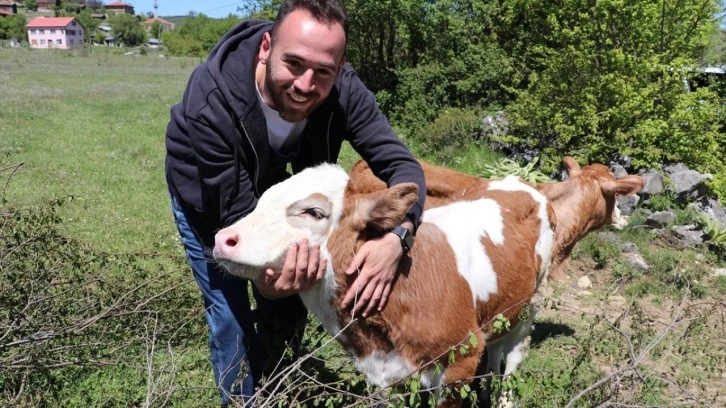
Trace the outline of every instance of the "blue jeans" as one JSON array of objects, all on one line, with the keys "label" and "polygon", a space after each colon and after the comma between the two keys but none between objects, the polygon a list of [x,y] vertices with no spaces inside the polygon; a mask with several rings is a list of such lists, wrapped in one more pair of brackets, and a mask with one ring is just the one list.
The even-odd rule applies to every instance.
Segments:
[{"label": "blue jeans", "polygon": [[279,359],[284,355],[284,347],[289,346],[293,347],[293,356],[297,357],[306,319],[307,313],[298,295],[275,301],[261,297],[253,286],[257,316],[251,310],[247,281],[227,274],[220,265],[205,260],[201,242],[190,227],[183,210],[176,198],[170,194],[173,215],[194,277],[203,295],[205,315],[209,328],[209,346],[215,382],[220,391],[222,404],[228,404],[232,398],[249,400],[264,374],[270,374],[264,367],[275,367]]}]

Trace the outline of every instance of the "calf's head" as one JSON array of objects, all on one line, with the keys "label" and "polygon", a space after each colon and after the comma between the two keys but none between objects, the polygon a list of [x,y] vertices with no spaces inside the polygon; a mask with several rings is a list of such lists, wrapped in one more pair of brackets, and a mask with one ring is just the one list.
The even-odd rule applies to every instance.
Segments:
[{"label": "calf's head", "polygon": [[556,216],[556,225],[555,234],[556,240],[553,260],[549,277],[555,279],[560,278],[567,266],[567,261],[575,244],[590,232],[609,224],[616,224],[620,215],[616,202],[616,196],[637,194],[645,183],[641,176],[632,175],[616,178],[604,164],[591,164],[581,168],[573,158],[565,157],[563,161],[569,179],[556,183],[543,183],[536,186],[548,199]]},{"label": "calf's head", "polygon": [[[243,278],[256,279],[268,268],[281,270],[288,247],[307,238],[311,244],[320,244],[322,256],[329,259],[331,248],[354,248],[363,241],[373,238],[398,225],[417,198],[417,185],[410,183],[403,183],[390,188],[368,194],[355,195],[346,188],[349,178],[347,173],[337,165],[324,164],[306,169],[286,180],[271,187],[260,198],[255,210],[232,225],[219,231],[215,237],[214,258],[232,274]],[[335,230],[334,242],[328,241]]]}]

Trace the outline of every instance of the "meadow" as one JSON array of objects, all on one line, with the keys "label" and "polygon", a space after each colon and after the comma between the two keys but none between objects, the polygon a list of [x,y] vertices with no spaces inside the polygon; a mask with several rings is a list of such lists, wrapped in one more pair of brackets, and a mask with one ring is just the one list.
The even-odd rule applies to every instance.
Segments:
[{"label": "meadow", "polygon": [[[0,404],[4,406],[197,407],[217,404],[208,357],[201,299],[187,270],[170,212],[164,176],[164,135],[170,107],[180,100],[188,78],[199,58],[169,58],[155,53],[125,55],[121,49],[94,48],[72,51],[0,49],[0,216],[0,275]],[[651,235],[643,226],[643,219],[635,214],[624,232],[591,235],[576,248],[568,278],[551,286],[547,308],[538,317],[531,354],[517,375],[496,387],[514,389],[523,406],[726,406],[723,383],[726,370],[725,279],[712,274],[723,262],[707,252],[671,247],[663,237]],[[311,319],[303,348],[310,353],[302,364],[278,379],[278,389],[261,406],[290,406],[293,400],[308,400],[307,406],[370,406],[385,394],[367,388],[329,336]],[[474,172],[495,157],[483,147],[474,145],[453,164],[461,171]],[[635,242],[653,268],[647,273],[620,261],[619,242]],[[388,406],[419,406],[427,398],[419,396],[415,377],[394,392]],[[350,149],[345,149],[340,162],[347,167],[356,159]],[[579,277],[590,276],[593,286],[585,290],[576,285]],[[27,251],[11,242],[33,243]],[[58,333],[50,340],[39,333]],[[54,293],[50,302],[42,294]]]}]

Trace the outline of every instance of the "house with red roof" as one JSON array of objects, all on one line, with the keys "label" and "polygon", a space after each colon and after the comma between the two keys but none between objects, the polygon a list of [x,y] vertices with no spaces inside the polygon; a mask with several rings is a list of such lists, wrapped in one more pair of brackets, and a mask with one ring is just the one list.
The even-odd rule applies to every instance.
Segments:
[{"label": "house with red roof", "polygon": [[133,5],[118,1],[107,4],[103,6],[108,12],[112,12],[116,14],[125,14],[123,13],[131,14],[135,14]]},{"label": "house with red roof", "polygon": [[35,17],[25,26],[28,31],[28,40],[32,48],[45,49],[62,49],[81,48],[84,44],[84,27],[73,17]]}]

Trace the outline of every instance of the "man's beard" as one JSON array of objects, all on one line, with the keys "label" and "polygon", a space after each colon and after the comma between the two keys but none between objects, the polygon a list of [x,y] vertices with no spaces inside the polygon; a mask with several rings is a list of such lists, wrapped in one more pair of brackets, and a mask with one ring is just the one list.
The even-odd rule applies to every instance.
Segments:
[{"label": "man's beard", "polygon": [[[266,87],[274,105],[276,110],[281,118],[289,122],[298,122],[306,119],[309,115],[319,104],[316,103],[302,110],[289,107],[290,102],[288,92],[293,88],[293,84],[283,85],[279,85],[274,82],[274,78],[272,72],[272,64],[268,62],[266,66]],[[316,98],[317,94],[314,93],[308,96],[311,98]]]}]

